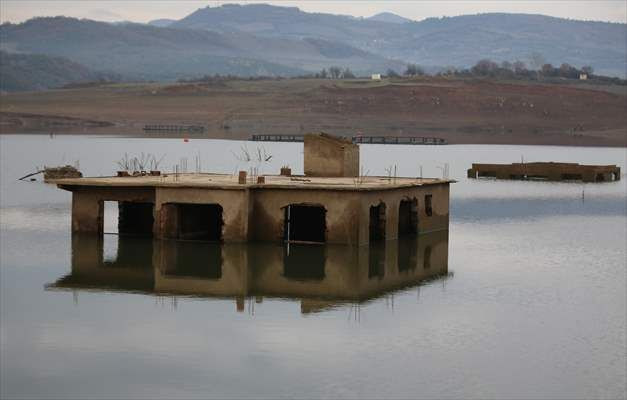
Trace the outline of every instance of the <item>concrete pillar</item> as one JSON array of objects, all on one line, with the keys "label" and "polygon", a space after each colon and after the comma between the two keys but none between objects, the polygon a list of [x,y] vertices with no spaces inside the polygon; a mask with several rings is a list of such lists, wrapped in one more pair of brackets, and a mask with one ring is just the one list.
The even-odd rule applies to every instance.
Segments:
[{"label": "concrete pillar", "polygon": [[155,238],[164,239],[177,238],[178,234],[178,210],[174,204],[160,204],[159,210],[155,204],[155,223],[153,227],[153,235]]},{"label": "concrete pillar", "polygon": [[325,201],[323,205],[327,211],[326,216],[327,228],[326,243],[353,245],[357,245],[359,241],[360,209],[361,202],[357,200],[352,200],[346,196],[340,201]]},{"label": "concrete pillar", "polygon": [[103,234],[103,225],[104,203],[102,199],[96,194],[88,192],[75,191],[72,195],[72,231],[76,233],[84,233]]},{"label": "concrete pillar", "polygon": [[386,241],[398,239],[398,229],[399,207],[399,199],[395,199],[394,201],[389,201],[386,205]]}]

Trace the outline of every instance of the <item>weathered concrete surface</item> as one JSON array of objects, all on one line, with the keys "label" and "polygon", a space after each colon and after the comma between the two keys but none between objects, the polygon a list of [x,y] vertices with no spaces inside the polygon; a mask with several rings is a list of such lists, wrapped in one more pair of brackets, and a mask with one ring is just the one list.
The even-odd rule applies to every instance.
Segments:
[{"label": "weathered concrete surface", "polygon": [[[404,188],[392,191],[373,191],[360,196],[361,203],[359,221],[359,245],[369,244],[369,225],[370,207],[385,203],[386,211],[386,219],[385,240],[394,240],[398,238],[399,214],[400,200],[417,200],[418,222],[417,232],[421,234],[441,230],[447,230],[449,225],[449,183],[429,185],[411,188]],[[432,208],[431,215],[428,215],[425,205],[425,197],[431,195]]]},{"label": "weathered concrete surface", "polygon": [[359,210],[359,194],[352,192],[345,192],[330,190],[294,190],[267,189],[263,190],[253,190],[253,208],[252,213],[255,222],[251,225],[251,239],[259,241],[281,241],[284,237],[285,207],[289,205],[299,205],[303,204],[323,206],[326,211],[326,243],[358,244]]},{"label": "weathered concrete surface", "polygon": [[326,189],[358,191],[378,190],[382,188],[398,188],[441,183],[451,181],[433,178],[413,178],[399,177],[391,180],[387,177],[369,176],[363,176],[358,178],[348,177],[320,177],[298,176],[264,175],[265,183],[259,184],[250,180],[245,184],[238,184],[238,175],[201,173],[187,173],[183,174],[164,174],[160,176],[103,177],[92,177],[76,179],[65,179],[54,182],[62,189],[70,190],[76,186],[108,188],[112,187],[125,188],[157,187],[170,188],[203,188],[240,190],[257,188],[316,189]]},{"label": "weathered concrete surface", "polygon": [[153,203],[155,197],[153,188],[139,187],[125,187],[123,191],[115,187],[91,186],[87,188],[82,186],[77,186],[65,187],[59,183],[59,187],[73,191],[72,200],[72,231],[77,232],[103,234],[103,223],[104,201],[134,202]]},{"label": "weathered concrete surface", "polygon": [[198,188],[187,188],[183,189],[166,187],[160,187],[156,189],[155,212],[157,224],[154,234],[159,238],[170,238],[175,237],[174,233],[177,225],[176,218],[176,211],[173,205],[178,204],[219,204],[222,208],[222,219],[224,224],[222,234],[223,240],[229,242],[244,242],[248,240],[249,209],[249,190],[233,190]]},{"label": "weathered concrete surface", "polygon": [[[324,241],[328,243],[355,245],[365,245],[369,243],[370,207],[379,204],[385,204],[385,240],[398,239],[399,205],[402,199],[416,200],[418,214],[412,220],[417,220],[418,225],[415,230],[419,233],[448,229],[449,203],[449,180],[401,178],[393,179],[377,177],[358,178],[311,178],[276,176],[266,176],[266,184],[238,184],[231,175],[186,174],[170,182],[167,177],[143,177],[87,178],[58,181],[60,187],[73,192],[72,231],[102,233],[103,201],[154,203],[154,215],[153,236],[160,239],[176,238],[179,226],[177,206],[187,204],[215,204],[222,208],[222,230],[221,239],[226,242],[265,241],[281,241],[285,239],[285,207],[292,205],[313,205],[321,207],[326,211]],[[431,213],[427,209],[427,196],[431,197]]]},{"label": "weathered concrete surface", "polygon": [[355,177],[359,176],[359,147],[350,141],[337,137],[322,133],[320,134],[308,134],[304,136],[304,171],[306,176],[325,177]]},{"label": "weathered concrete surface", "polygon": [[467,174],[468,178],[487,177],[494,177],[498,179],[512,179],[516,180],[535,179],[544,179],[552,181],[571,180],[579,180],[585,182],[603,182],[620,180],[621,173],[620,168],[615,165],[582,165],[575,163],[534,162],[530,163],[496,164],[483,164],[473,163],[472,168],[468,169]]}]

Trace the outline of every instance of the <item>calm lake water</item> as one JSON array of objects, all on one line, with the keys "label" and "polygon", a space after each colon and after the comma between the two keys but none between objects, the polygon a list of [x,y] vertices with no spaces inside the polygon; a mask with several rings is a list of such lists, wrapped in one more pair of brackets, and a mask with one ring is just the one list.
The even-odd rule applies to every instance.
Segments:
[{"label": "calm lake water", "polygon": [[[110,138],[80,136],[0,136],[0,395],[4,398],[275,398],[624,398],[626,394],[626,303],[627,181],[598,184],[467,180],[465,172],[472,162],[558,161],[620,165],[624,173],[627,162],[626,149],[516,146],[362,146],[362,164],[367,175],[385,175],[388,167],[396,165],[399,176],[422,176],[439,176],[448,162],[451,178],[459,180],[452,186],[450,232],[385,244],[397,254],[397,263],[364,263],[363,250],[329,246],[286,249],[274,244],[216,246],[208,244],[147,241],[108,235],[102,241],[70,236],[70,193],[39,182],[19,182],[15,179],[43,165],[79,162],[85,176],[112,175],[124,153],[165,155],[162,168],[168,170],[186,158],[189,171],[194,171],[198,156],[203,170],[230,172],[255,167],[268,174],[289,163],[295,173],[302,173],[302,144],[205,140]],[[243,146],[255,154],[258,146],[273,156],[270,163],[258,164],[237,160]],[[106,209],[106,232],[115,230],[115,210]]]}]

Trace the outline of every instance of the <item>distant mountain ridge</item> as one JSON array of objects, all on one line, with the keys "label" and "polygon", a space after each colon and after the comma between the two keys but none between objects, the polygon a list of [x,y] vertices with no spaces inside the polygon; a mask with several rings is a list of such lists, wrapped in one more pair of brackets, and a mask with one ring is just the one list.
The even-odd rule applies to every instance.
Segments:
[{"label": "distant mountain ridge", "polygon": [[21,24],[7,24],[0,26],[0,33],[2,50],[45,54],[65,57],[90,67],[115,71],[131,79],[168,80],[211,74],[250,76],[292,76],[320,70],[331,65],[354,68],[358,70],[384,70],[389,67],[402,67],[402,62],[394,62],[343,43],[329,42],[323,39],[270,38],[241,32],[224,32],[151,26],[144,24],[116,24],[62,17],[33,19]]},{"label": "distant mountain ridge", "polygon": [[173,19],[157,19],[148,22],[148,25],[160,27],[167,27],[173,24],[173,23],[177,21]]},{"label": "distant mountain ridge", "polygon": [[[94,71],[110,71],[129,80],[145,80],[168,81],[216,74],[246,76],[292,76],[313,73],[332,66],[351,69],[356,74],[384,73],[390,68],[402,73],[408,63],[417,63],[430,72],[446,66],[469,67],[484,57],[498,62],[520,60],[537,69],[544,62],[556,65],[567,63],[579,67],[590,64],[598,74],[623,77],[627,74],[627,24],[575,21],[539,15],[492,13],[411,21],[391,13],[381,13],[368,18],[305,12],[293,7],[281,7],[264,4],[228,5],[201,8],[178,21],[163,19],[144,24],[125,22],[116,24],[63,17],[40,17],[18,24],[0,24],[0,50],[10,53],[31,54],[60,57]],[[43,77],[48,76],[44,70],[32,69],[33,87],[40,87]]]},{"label": "distant mountain ridge", "polygon": [[224,32],[241,31],[259,36],[291,38],[313,37],[344,43],[381,56],[429,66],[445,66],[468,67],[484,57],[499,61],[528,60],[533,53],[541,55],[548,63],[559,64],[566,62],[577,66],[592,65],[599,73],[624,77],[626,73],[627,42],[627,24],[577,21],[540,15],[495,13],[436,18],[402,24],[321,13],[307,13],[292,7],[279,7],[261,4],[245,5],[224,5],[220,7],[204,7],[171,25],[180,28],[203,29]]},{"label": "distant mountain ridge", "polygon": [[408,22],[412,22],[413,20],[406,18],[390,12],[382,12],[367,18],[368,20],[373,21],[386,22],[391,23],[395,23],[400,24]]}]

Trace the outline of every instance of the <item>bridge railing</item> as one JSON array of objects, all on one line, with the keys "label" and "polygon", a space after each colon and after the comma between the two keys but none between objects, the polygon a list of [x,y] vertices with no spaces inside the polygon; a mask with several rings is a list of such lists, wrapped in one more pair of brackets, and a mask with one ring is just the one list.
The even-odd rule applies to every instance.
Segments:
[{"label": "bridge railing", "polygon": [[[414,145],[444,145],[448,143],[445,139],[434,137],[393,136],[355,136],[345,138],[352,140],[353,143],[366,144],[391,144]],[[269,134],[256,134],[251,136],[252,141],[285,142],[304,142],[304,135],[291,135]]]}]

